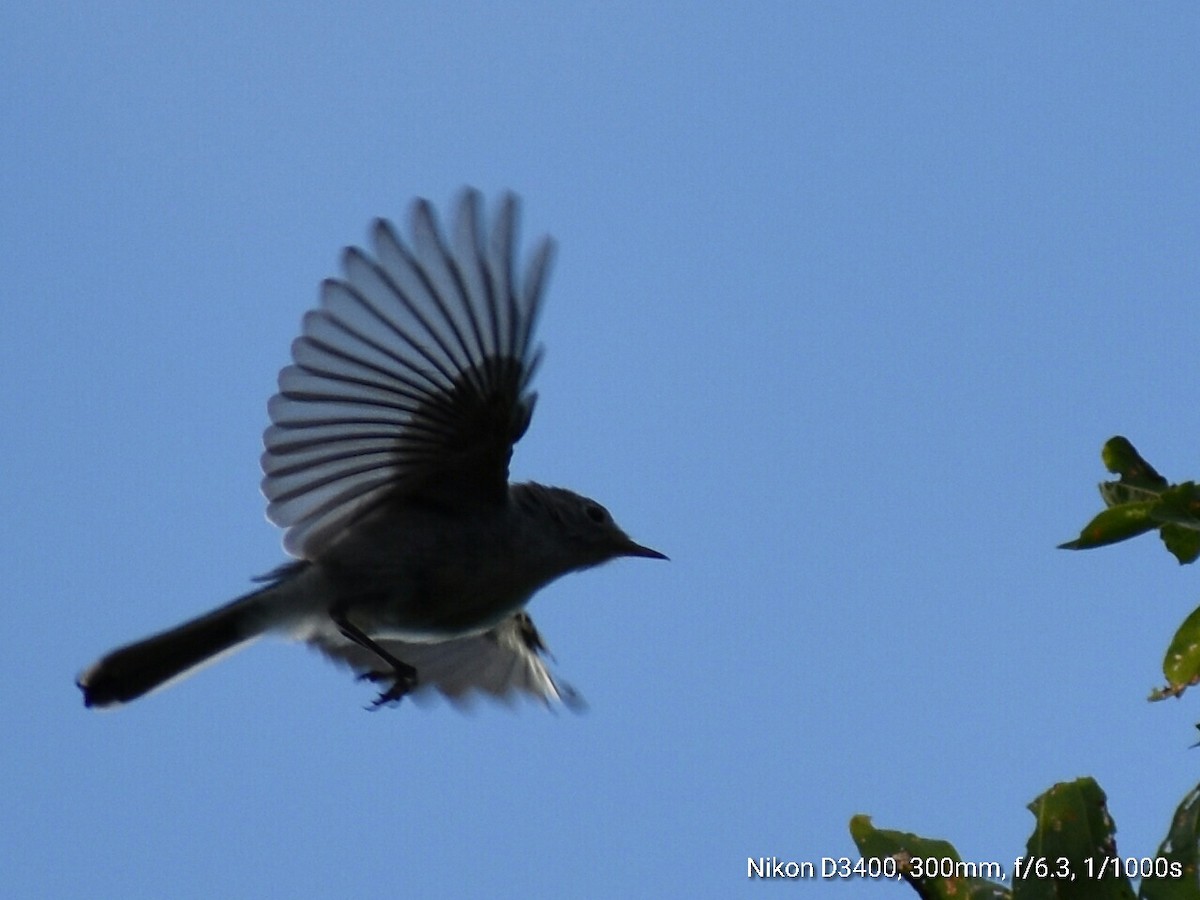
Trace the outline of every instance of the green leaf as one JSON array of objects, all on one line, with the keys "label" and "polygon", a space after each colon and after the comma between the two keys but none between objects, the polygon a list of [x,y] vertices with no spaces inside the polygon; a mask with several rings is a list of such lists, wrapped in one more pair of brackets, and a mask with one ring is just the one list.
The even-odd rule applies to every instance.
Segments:
[{"label": "green leaf", "polygon": [[934,900],[1007,900],[1012,896],[1008,888],[977,876],[984,873],[1000,876],[998,863],[964,863],[953,846],[946,841],[923,838],[911,833],[875,829],[867,815],[856,815],[850,820],[850,832],[863,858],[880,860],[884,865],[883,872],[895,871],[914,888],[919,897]]},{"label": "green leaf", "polygon": [[1133,446],[1126,438],[1118,436],[1110,439],[1102,448],[1102,458],[1107,470],[1120,476],[1120,481],[1100,483],[1099,489],[1106,506],[1115,506],[1154,499],[1169,486],[1168,482],[1141,457]]},{"label": "green leaf", "polygon": [[1159,503],[1152,511],[1151,515],[1157,521],[1165,523],[1161,530],[1161,536],[1167,548],[1182,565],[1194,562],[1200,555],[1200,488],[1193,482],[1184,482],[1169,489],[1162,494]]},{"label": "green leaf", "polygon": [[1172,486],[1142,457],[1125,437],[1115,436],[1105,443],[1102,454],[1106,469],[1120,475],[1119,481],[1100,483],[1099,490],[1107,508],[1084,527],[1078,539],[1059,545],[1061,549],[1089,549],[1122,541],[1158,528],[1168,549],[1182,565],[1200,559],[1200,489],[1192,482]]},{"label": "green leaf", "polygon": [[1075,781],[1056,784],[1028,805],[1038,821],[1027,845],[1027,851],[1013,875],[1013,899],[1020,900],[1134,900],[1133,890],[1120,867],[1113,867],[1116,859],[1115,827],[1107,811],[1105,794],[1093,779],[1085,777]]},{"label": "green leaf", "polygon": [[1188,687],[1200,682],[1200,608],[1197,608],[1186,618],[1173,637],[1167,649],[1163,663],[1163,670],[1168,682],[1167,687],[1152,694],[1151,699],[1158,700],[1172,696],[1179,696]]},{"label": "green leaf", "polygon": [[1157,528],[1159,524],[1153,519],[1152,512],[1159,501],[1151,500],[1110,507],[1098,515],[1085,526],[1076,540],[1061,544],[1058,548],[1075,550],[1088,549],[1108,545],[1134,537]]},{"label": "green leaf", "polygon": [[1107,441],[1102,449],[1102,459],[1108,471],[1120,475],[1121,483],[1133,486],[1154,489],[1161,489],[1166,487],[1168,483],[1154,468],[1141,457],[1131,443],[1123,436],[1115,436]]},{"label": "green leaf", "polygon": [[1098,488],[1106,507],[1120,506],[1125,504],[1146,501],[1154,501],[1159,497],[1160,491],[1131,485],[1117,481],[1099,483]]},{"label": "green leaf", "polygon": [[1193,563],[1200,557],[1200,531],[1170,523],[1162,526],[1160,530],[1160,536],[1167,550],[1173,554],[1181,565]]},{"label": "green leaf", "polygon": [[1139,894],[1142,900],[1200,900],[1200,880],[1197,875],[1200,864],[1200,785],[1187,795],[1177,809],[1167,836],[1160,847],[1153,865],[1155,871],[1142,879]]},{"label": "green leaf", "polygon": [[1200,530],[1200,489],[1195,482],[1188,481],[1172,486],[1161,493],[1159,506],[1155,511],[1155,518],[1162,522],[1171,522],[1195,530]]}]

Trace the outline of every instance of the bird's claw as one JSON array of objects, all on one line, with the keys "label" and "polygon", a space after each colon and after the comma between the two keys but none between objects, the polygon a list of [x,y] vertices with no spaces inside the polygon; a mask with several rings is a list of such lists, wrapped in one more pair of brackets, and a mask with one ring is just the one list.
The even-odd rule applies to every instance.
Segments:
[{"label": "bird's claw", "polygon": [[398,704],[403,697],[413,691],[418,683],[417,673],[415,668],[405,665],[404,668],[386,672],[372,671],[365,672],[358,675],[358,680],[376,683],[391,681],[391,685],[378,696],[367,708],[373,711],[385,706]]}]

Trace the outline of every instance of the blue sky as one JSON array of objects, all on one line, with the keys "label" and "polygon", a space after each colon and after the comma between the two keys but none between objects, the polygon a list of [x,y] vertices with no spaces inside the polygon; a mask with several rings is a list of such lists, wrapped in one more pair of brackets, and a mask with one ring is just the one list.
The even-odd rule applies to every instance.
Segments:
[{"label": "blue sky", "polygon": [[[1107,791],[1122,854],[1152,855],[1177,803],[1198,780],[1200,696],[1147,705],[1170,634],[1200,600],[1200,572],[1176,566],[1152,538],[1084,555],[1054,550],[1097,509],[1101,442],[1122,432],[1169,478],[1200,476],[1195,310],[1200,281],[1200,12],[1193,4],[801,4],[712,4],[7,4],[0,13],[0,230],[5,262],[3,431],[5,652],[0,655],[0,854],[13,896],[735,895],[764,889],[745,878],[747,856],[854,856],[849,817],[952,840],[966,860],[1012,863],[1034,823],[1024,804],[1056,781],[1092,774]],[[602,500],[635,538],[670,554],[670,564],[627,560],[552,584],[530,607],[566,678],[590,703],[584,716],[485,706],[466,716],[444,706],[364,713],[372,692],[303,647],[264,641],[181,684],[112,714],[84,710],[71,679],[101,652],[222,603],[284,559],[257,488],[266,399],[320,282],[378,214],[402,220],[414,195],[448,205],[462,184],[523,195],[525,247],[547,232],[560,242],[540,334],[547,346],[536,418],[514,456],[513,477],[566,485]],[[903,886],[814,882],[792,887],[806,897],[909,896]]]}]

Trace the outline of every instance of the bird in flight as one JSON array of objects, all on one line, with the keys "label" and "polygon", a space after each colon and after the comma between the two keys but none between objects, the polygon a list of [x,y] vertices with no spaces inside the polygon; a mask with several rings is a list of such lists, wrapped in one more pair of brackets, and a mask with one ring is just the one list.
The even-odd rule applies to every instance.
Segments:
[{"label": "bird in flight", "polygon": [[477,693],[505,700],[522,694],[548,704],[578,705],[576,693],[550,674],[545,646],[525,607],[537,591],[562,575],[621,557],[667,558],[629,538],[600,503],[563,488],[507,480],[512,448],[529,426],[536,398],[529,386],[544,351],[533,335],[553,249],[550,239],[540,241],[522,272],[516,270],[518,200],[504,195],[488,229],[478,191],[463,191],[450,229],[444,233],[428,200],[413,203],[408,241],[385,219],[374,222],[371,252],[353,246],[343,251],[343,276],[322,283],[319,306],[307,314],[268,408],[271,425],[264,431],[263,486],[269,519],[285,529],[283,546],[294,559],[264,578],[262,587],[179,626],[114,650],[77,677],[87,706],[104,707],[130,702],[267,633],[306,641],[381,689],[375,707],[434,692],[460,703]]}]

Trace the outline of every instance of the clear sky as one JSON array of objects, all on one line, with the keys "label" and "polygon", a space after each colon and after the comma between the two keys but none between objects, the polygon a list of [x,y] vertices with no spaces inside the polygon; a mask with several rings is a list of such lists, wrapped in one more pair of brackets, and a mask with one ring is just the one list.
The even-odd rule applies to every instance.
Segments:
[{"label": "clear sky", "polygon": [[[854,856],[849,817],[952,840],[967,860],[1012,863],[1034,823],[1024,804],[1056,781],[1092,774],[1107,791],[1122,854],[1152,855],[1178,802],[1200,777],[1199,695],[1148,705],[1169,636],[1200,599],[1200,569],[1178,567],[1151,538],[1088,554],[1054,550],[1097,511],[1102,441],[1123,432],[1171,479],[1200,477],[1196,313],[1200,277],[1200,8],[1190,3],[588,3],[208,4],[5,4],[0,11],[0,233],[4,263],[2,355],[4,653],[0,654],[0,859],[12,896],[714,896],[761,892],[746,876],[746,857]],[[536,417],[514,458],[513,477],[569,486],[602,500],[634,538],[669,553],[671,563],[627,560],[552,584],[530,607],[566,678],[590,703],[585,715],[486,706],[464,715],[445,705],[364,712],[374,693],[302,646],[266,640],[177,686],[110,714],[84,710],[72,678],[103,651],[217,605],[284,560],[257,486],[266,401],[317,286],[377,214],[402,219],[417,194],[447,206],[462,184],[523,195],[525,248],[546,232],[560,242],[540,334],[547,346]],[[792,888],[803,897],[910,896],[904,886],[815,882]]]}]

